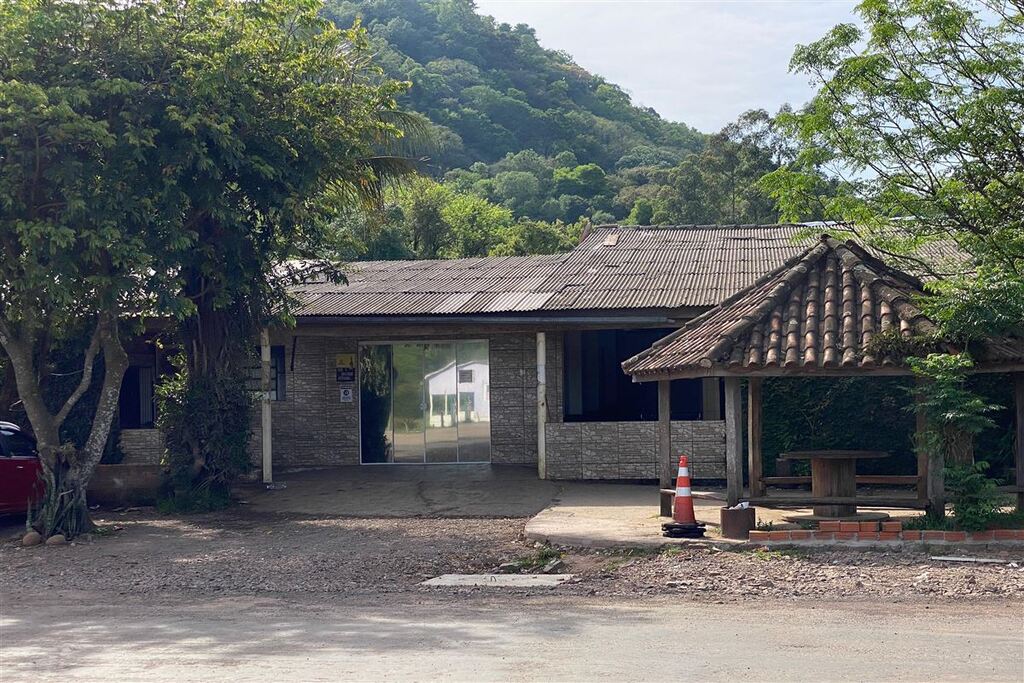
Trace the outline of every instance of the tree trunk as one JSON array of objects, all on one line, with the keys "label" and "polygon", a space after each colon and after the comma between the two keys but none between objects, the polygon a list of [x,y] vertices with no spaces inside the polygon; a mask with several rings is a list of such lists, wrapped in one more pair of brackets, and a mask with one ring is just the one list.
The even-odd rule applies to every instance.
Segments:
[{"label": "tree trunk", "polygon": [[974,435],[954,427],[947,427],[944,431],[944,438],[946,445],[947,464],[954,466],[971,466],[974,462]]},{"label": "tree trunk", "polygon": [[92,528],[86,496],[88,482],[104,451],[117,408],[121,383],[128,364],[128,358],[119,337],[117,316],[112,312],[105,312],[100,315],[95,332],[96,348],[104,356],[104,377],[89,435],[83,448],[78,450],[71,444],[62,444],[60,440],[60,426],[71,408],[87,387],[92,373],[93,350],[87,354],[83,375],[83,383],[56,415],[46,405],[33,358],[33,339],[17,339],[6,333],[0,337],[14,371],[19,394],[36,438],[44,490],[43,499],[31,515],[31,525],[45,537],[60,533],[71,538]]}]

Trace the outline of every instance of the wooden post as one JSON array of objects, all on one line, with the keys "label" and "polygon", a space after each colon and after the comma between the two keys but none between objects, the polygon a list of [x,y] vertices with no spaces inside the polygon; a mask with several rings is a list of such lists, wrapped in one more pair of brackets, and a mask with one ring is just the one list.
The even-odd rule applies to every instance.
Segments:
[{"label": "wooden post", "polygon": [[945,517],[945,508],[944,473],[945,463],[941,452],[929,452],[927,456],[928,460],[928,510],[931,515],[939,517]]},{"label": "wooden post", "polygon": [[546,391],[546,336],[544,332],[536,332],[536,357],[537,391],[536,395],[537,409],[537,427],[538,477],[546,480],[546,428],[547,414]]},{"label": "wooden post", "polygon": [[[918,404],[916,415],[916,444],[918,476],[918,498],[922,497],[922,487],[929,514],[936,517],[945,517],[944,471],[945,465],[943,453],[926,447],[923,440],[927,425],[924,413]],[[918,389],[925,380],[917,379]]]},{"label": "wooden post", "polygon": [[[916,466],[917,474],[917,495],[919,502],[924,503],[928,502],[928,479],[929,463],[928,454],[922,447],[924,436],[927,428],[924,411],[917,405],[915,412],[915,449],[917,462]],[[919,399],[915,399],[915,405],[919,403]]]},{"label": "wooden post", "polygon": [[1015,476],[1017,511],[1024,511],[1024,373],[1014,373],[1015,397]]},{"label": "wooden post", "polygon": [[[671,382],[667,380],[658,381],[658,407],[657,452],[659,480],[659,488],[663,491],[673,487],[674,472],[672,461],[671,422]],[[672,494],[662,493],[660,497],[660,515],[666,517],[671,517],[672,511]]]},{"label": "wooden post", "polygon": [[268,327],[261,330],[261,392],[260,396],[261,416],[261,436],[262,476],[263,482],[268,484],[273,482],[272,443],[272,432],[270,392],[271,352]]},{"label": "wooden post", "polygon": [[702,419],[705,421],[717,421],[722,420],[720,402],[720,379],[717,377],[710,377],[701,379],[702,389]]},{"label": "wooden post", "polygon": [[729,377],[724,380],[725,398],[725,421],[727,492],[727,502],[730,507],[738,503],[743,491],[742,480],[742,459],[743,437],[742,412],[742,400],[740,378]]},{"label": "wooden post", "polygon": [[747,424],[749,488],[751,497],[763,496],[765,492],[763,481],[762,440],[762,394],[763,380],[759,377],[751,377],[748,382],[748,419]]}]

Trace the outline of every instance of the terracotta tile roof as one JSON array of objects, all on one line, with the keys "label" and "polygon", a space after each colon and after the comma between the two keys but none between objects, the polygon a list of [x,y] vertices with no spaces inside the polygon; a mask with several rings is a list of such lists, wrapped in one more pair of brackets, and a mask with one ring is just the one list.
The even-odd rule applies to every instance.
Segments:
[{"label": "terracotta tile roof", "polygon": [[[872,357],[869,344],[874,335],[896,329],[905,337],[934,334],[938,328],[915,303],[924,292],[921,280],[892,268],[852,241],[842,243],[826,235],[820,241],[641,353],[623,363],[624,370],[639,380],[681,376],[784,371],[800,373],[826,370],[901,369],[899,360]],[[990,363],[1019,363],[1024,361],[1024,340],[1000,339],[985,344],[980,359]]]}]

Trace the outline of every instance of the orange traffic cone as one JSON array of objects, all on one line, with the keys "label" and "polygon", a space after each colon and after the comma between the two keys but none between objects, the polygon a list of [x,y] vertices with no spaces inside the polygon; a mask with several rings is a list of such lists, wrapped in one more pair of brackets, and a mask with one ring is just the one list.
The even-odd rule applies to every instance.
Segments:
[{"label": "orange traffic cone", "polygon": [[676,491],[673,508],[673,522],[663,524],[663,532],[665,536],[674,537],[702,537],[704,533],[704,526],[696,521],[692,497],[687,457],[681,454],[676,482]]}]

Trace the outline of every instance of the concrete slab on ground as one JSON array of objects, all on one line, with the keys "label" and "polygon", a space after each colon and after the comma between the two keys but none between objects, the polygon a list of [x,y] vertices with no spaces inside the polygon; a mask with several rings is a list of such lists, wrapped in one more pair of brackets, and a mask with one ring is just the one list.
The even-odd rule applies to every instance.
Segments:
[{"label": "concrete slab on ground", "polygon": [[343,517],[388,517],[403,518],[426,517],[530,517],[548,506],[562,489],[557,482],[538,480],[535,468],[522,466],[465,464],[450,465],[348,466],[275,473],[275,484],[285,484],[284,488],[270,490],[255,484],[241,491],[243,500],[256,511]]},{"label": "concrete slab on ground", "polygon": [[[670,544],[705,543],[743,543],[735,540],[721,538],[718,530],[720,525],[720,508],[726,504],[724,490],[694,491],[694,507],[697,520],[707,525],[706,539],[674,539],[661,536],[661,524],[669,519],[659,516],[659,492],[656,486],[630,485],[581,482],[566,484],[557,501],[540,512],[527,523],[525,532],[528,539],[560,545],[579,547],[659,547]],[[778,528],[799,528],[783,519],[799,511],[757,507],[756,512],[758,524],[771,524]],[[879,509],[896,517],[907,517],[920,514],[909,510]]]},{"label": "concrete slab on ground", "polygon": [[443,587],[463,587],[468,586],[491,587],[530,588],[541,587],[555,587],[571,579],[573,574],[464,574],[445,574],[422,582],[422,586]]}]

